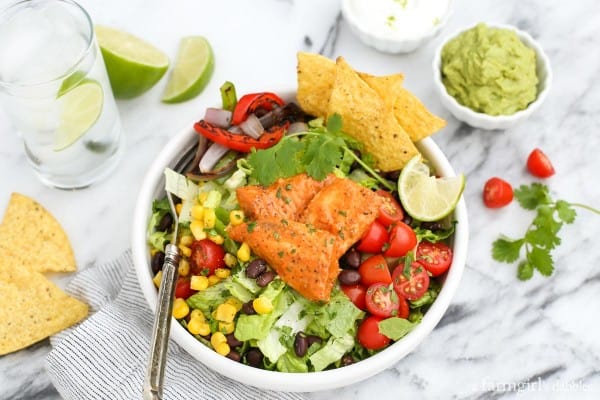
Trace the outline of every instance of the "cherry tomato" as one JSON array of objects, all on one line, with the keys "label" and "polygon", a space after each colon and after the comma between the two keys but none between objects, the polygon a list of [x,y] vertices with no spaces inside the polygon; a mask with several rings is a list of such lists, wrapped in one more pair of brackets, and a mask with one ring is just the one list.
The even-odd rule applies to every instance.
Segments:
[{"label": "cherry tomato", "polygon": [[379,350],[389,345],[390,339],[379,332],[379,323],[383,318],[375,316],[370,316],[363,320],[358,329],[357,336],[358,340],[362,346],[370,350]]},{"label": "cherry tomato", "polygon": [[388,284],[392,282],[392,279],[387,262],[382,254],[372,256],[367,259],[360,265],[358,270],[361,276],[361,283],[367,287],[375,283],[381,283]]},{"label": "cherry tomato", "polygon": [[196,275],[202,275],[207,276],[213,274],[215,269],[225,267],[224,257],[225,253],[224,249],[219,245],[207,239],[196,241],[194,241],[191,246],[192,253],[190,259],[191,274]]},{"label": "cherry tomato", "polygon": [[366,292],[366,288],[360,284],[354,285],[340,285],[341,290],[344,292],[356,307],[364,311],[366,308],[365,296]]},{"label": "cherry tomato", "polygon": [[398,298],[398,302],[399,306],[398,313],[397,317],[401,318],[406,319],[409,317],[410,311],[409,305],[407,300],[403,297],[401,296],[397,296]]},{"label": "cherry tomato", "polygon": [[555,170],[548,157],[539,148],[535,148],[530,154],[527,160],[527,167],[530,173],[535,176],[541,178],[547,178],[555,174]]},{"label": "cherry tomato", "polygon": [[401,207],[394,197],[390,192],[383,190],[377,190],[376,193],[381,196],[384,200],[384,204],[380,207],[379,212],[377,219],[380,223],[387,227],[394,223],[401,221],[403,219],[404,215],[403,211]]},{"label": "cherry tomato", "polygon": [[412,263],[410,271],[410,276],[406,277],[404,274],[404,266],[401,264],[395,268],[392,275],[393,285],[398,295],[410,300],[416,300],[423,296],[429,287],[429,277],[427,271],[420,262],[416,261]]},{"label": "cherry tomato", "polygon": [[404,256],[417,245],[417,238],[415,233],[410,226],[402,222],[398,222],[392,226],[388,242],[389,246],[384,252],[384,256],[389,257],[400,257]]},{"label": "cherry tomato", "polygon": [[367,253],[380,253],[384,245],[388,240],[388,233],[384,225],[376,220],[371,225],[365,234],[364,234],[356,248],[360,251]]},{"label": "cherry tomato", "polygon": [[253,93],[242,96],[238,101],[232,113],[232,125],[238,125],[247,119],[248,116],[260,109],[267,111],[271,110],[276,106],[283,106],[284,102],[280,97],[273,93],[269,92],[262,92],[258,93]]},{"label": "cherry tomato", "polygon": [[511,184],[497,177],[492,177],[485,183],[483,193],[483,203],[489,208],[499,208],[508,205],[513,199],[513,190]]},{"label": "cherry tomato", "polygon": [[177,283],[176,281],[175,296],[177,298],[181,298],[186,299],[195,293],[197,292],[193,290],[192,290],[190,286],[190,279],[188,278],[178,278]]},{"label": "cherry tomato", "polygon": [[421,263],[432,276],[438,276],[446,272],[449,268],[452,262],[453,253],[449,246],[441,242],[433,243],[427,241],[423,241],[417,246],[416,260]]},{"label": "cherry tomato", "polygon": [[366,307],[369,312],[374,315],[386,318],[392,316],[397,316],[399,311],[398,297],[391,284],[377,283],[370,285],[366,292]]}]

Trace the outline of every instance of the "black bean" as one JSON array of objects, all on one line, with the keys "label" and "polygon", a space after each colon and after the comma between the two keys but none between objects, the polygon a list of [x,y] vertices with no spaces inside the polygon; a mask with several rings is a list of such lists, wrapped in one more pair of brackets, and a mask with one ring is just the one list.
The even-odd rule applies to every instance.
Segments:
[{"label": "black bean", "polygon": [[343,356],[341,360],[341,366],[346,366],[350,365],[354,363],[354,360],[352,356],[348,354],[347,354]]},{"label": "black bean", "polygon": [[346,266],[353,269],[356,269],[360,266],[361,262],[361,258],[360,254],[356,249],[352,248],[351,249],[347,251],[344,255],[342,259],[344,266]]},{"label": "black bean", "polygon": [[348,270],[342,270],[338,277],[339,282],[344,285],[354,285],[359,283],[361,279],[360,273],[359,272],[355,270],[351,270],[347,269]]},{"label": "black bean", "polygon": [[256,310],[255,312],[252,302],[253,301],[248,301],[250,302],[247,302],[242,305],[242,310],[241,308],[242,313],[249,315],[251,315],[256,314]]},{"label": "black bean", "polygon": [[254,260],[249,263],[246,269],[246,276],[250,278],[255,279],[264,272],[266,271],[267,265],[265,260],[259,258]]},{"label": "black bean", "polygon": [[444,229],[444,227],[442,223],[438,222],[423,222],[421,225],[422,228],[431,230],[432,231],[440,230]]},{"label": "black bean", "polygon": [[155,228],[158,231],[163,232],[170,231],[172,225],[174,221],[172,215],[169,213],[165,213]]},{"label": "black bean", "polygon": [[158,273],[163,267],[165,257],[165,253],[161,251],[158,251],[152,256],[151,261],[151,267],[154,274]]},{"label": "black bean", "polygon": [[318,336],[314,335],[309,335],[306,337],[308,342],[308,347],[315,343],[322,343],[322,338]]},{"label": "black bean", "polygon": [[413,221],[412,217],[405,212],[403,217],[401,221],[410,226]]},{"label": "black bean", "polygon": [[241,355],[236,351],[231,350],[227,355],[227,359],[228,358],[232,360],[238,362],[241,360]]},{"label": "black bean", "polygon": [[227,343],[231,348],[242,346],[243,342],[237,339],[233,333],[230,333],[226,335]]},{"label": "black bean", "polygon": [[256,348],[251,348],[246,354],[246,360],[247,364],[253,367],[260,368],[262,367],[263,357],[263,355],[260,350]]},{"label": "black bean", "polygon": [[298,357],[303,357],[306,353],[307,351],[309,346],[308,341],[306,335],[302,332],[298,332],[295,337],[294,344],[294,348],[295,352]]},{"label": "black bean", "polygon": [[391,180],[395,182],[397,182],[400,175],[401,170],[393,170],[395,171],[386,172],[384,175],[386,179]]},{"label": "black bean", "polygon": [[256,282],[258,286],[263,287],[267,286],[275,277],[275,273],[272,271],[269,270],[265,271],[256,278]]}]

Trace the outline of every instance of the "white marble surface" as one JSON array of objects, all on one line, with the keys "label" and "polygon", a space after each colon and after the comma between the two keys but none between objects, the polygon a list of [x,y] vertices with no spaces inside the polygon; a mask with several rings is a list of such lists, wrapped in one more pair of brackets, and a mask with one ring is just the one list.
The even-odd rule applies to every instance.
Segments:
[{"label": "white marble surface", "polygon": [[[562,230],[563,243],[554,253],[557,269],[550,279],[537,276],[525,283],[516,280],[515,267],[491,261],[490,244],[499,234],[520,235],[532,217],[514,204],[497,212],[485,208],[481,201],[481,187],[489,177],[499,175],[516,185],[533,181],[524,168],[525,158],[534,147],[542,147],[553,161],[558,173],[547,181],[556,196],[600,207],[600,156],[600,80],[600,6],[595,0],[566,2],[557,0],[455,1],[455,11],[440,36],[411,55],[384,55],[359,43],[339,15],[339,1],[295,0],[222,0],[218,2],[138,0],[81,1],[96,22],[125,29],[154,43],[174,58],[180,37],[199,33],[209,38],[216,53],[216,73],[203,95],[184,104],[164,105],[159,101],[167,79],[138,99],[118,102],[128,149],[116,173],[102,183],[78,192],[53,190],[40,184],[28,165],[19,140],[4,113],[0,109],[0,210],[6,205],[10,192],[22,192],[40,201],[61,221],[72,240],[80,270],[116,257],[129,246],[131,216],[140,182],[148,165],[171,135],[196,118],[218,95],[218,88],[225,79],[237,83],[240,93],[253,88],[269,89],[295,86],[295,51],[303,50],[319,51],[329,56],[343,55],[358,69],[377,74],[405,72],[407,85],[435,112],[448,119],[448,126],[434,137],[456,169],[468,175],[466,197],[470,217],[471,239],[467,265],[460,289],[445,317],[431,335],[411,354],[393,368],[363,382],[336,391],[311,394],[312,399],[401,399],[486,399],[490,398],[577,399],[600,398],[600,245],[600,217],[581,211],[575,224]],[[543,107],[527,122],[506,132],[486,132],[470,128],[453,119],[434,95],[430,67],[433,51],[442,38],[457,29],[480,21],[507,23],[528,31],[543,45],[551,60],[555,78],[552,92]],[[28,349],[0,358],[0,399],[59,399],[44,370],[44,357],[50,349],[47,340]],[[521,383],[522,394],[510,390],[510,385]],[[63,285],[69,278],[55,278]]]}]

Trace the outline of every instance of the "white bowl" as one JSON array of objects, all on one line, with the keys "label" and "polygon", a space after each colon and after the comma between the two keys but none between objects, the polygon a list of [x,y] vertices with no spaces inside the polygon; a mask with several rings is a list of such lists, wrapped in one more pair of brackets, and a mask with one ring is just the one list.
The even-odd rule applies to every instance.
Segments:
[{"label": "white bowl", "polygon": [[[355,383],[392,366],[413,350],[433,329],[445,313],[458,286],[463,272],[466,258],[468,238],[468,226],[466,206],[462,198],[455,209],[454,217],[458,221],[452,245],[454,254],[453,262],[439,295],[418,326],[406,336],[378,354],[346,367],[319,372],[303,373],[285,373],[258,369],[231,360],[218,354],[197,340],[173,318],[171,328],[171,338],[195,358],[212,369],[228,377],[243,383],[261,388],[280,391],[303,392],[331,389]],[[166,167],[173,167],[183,152],[197,140],[197,134],[192,127],[194,121],[190,121],[189,127],[180,132],[171,139],[156,158],[148,170],[141,187],[134,213],[132,235],[132,244],[133,258],[139,283],[150,308],[155,312],[157,300],[157,291],[152,280],[149,251],[147,240],[147,230],[153,200],[164,196],[164,185],[163,172]],[[447,159],[433,140],[426,138],[417,144],[424,157],[431,161],[437,173],[443,176],[451,176],[455,174]],[[288,91],[276,91],[287,101],[295,100],[295,92]]]},{"label": "white bowl", "polygon": [[442,50],[446,43],[465,31],[474,27],[473,26],[460,30],[451,35],[439,45],[435,52],[432,65],[434,81],[434,85],[440,97],[442,104],[458,119],[474,127],[489,130],[497,130],[509,128],[526,119],[542,105],[550,90],[552,82],[552,73],[549,59],[540,45],[527,33],[509,25],[499,24],[492,24],[486,23],[487,26],[495,28],[509,29],[515,31],[522,42],[528,47],[534,50],[536,54],[536,70],[539,81],[538,86],[538,93],[536,99],[525,109],[510,115],[506,115],[494,116],[475,111],[461,104],[453,97],[448,93],[442,81],[441,74],[441,56]]},{"label": "white bowl", "polygon": [[375,31],[367,25],[364,16],[357,14],[354,10],[351,3],[356,0],[343,0],[342,5],[342,13],[352,32],[364,43],[382,52],[395,54],[412,52],[437,35],[441,29],[446,23],[452,12],[454,0],[449,0],[446,11],[437,24],[431,24],[430,28],[422,32],[416,33],[409,37],[401,38],[394,38]]}]

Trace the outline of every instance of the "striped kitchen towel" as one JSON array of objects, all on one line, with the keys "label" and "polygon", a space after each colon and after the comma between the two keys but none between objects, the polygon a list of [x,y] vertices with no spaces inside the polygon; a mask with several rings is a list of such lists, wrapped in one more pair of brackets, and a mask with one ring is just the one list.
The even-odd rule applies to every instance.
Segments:
[{"label": "striped kitchen towel", "polygon": [[[88,303],[93,314],[81,324],[64,331],[51,338],[52,349],[47,358],[47,370],[60,395],[66,399],[99,399],[124,400],[141,399],[153,319],[153,315],[144,298],[136,278],[130,250],[114,261],[100,266],[89,268],[79,273],[66,289],[68,293]],[[169,344],[164,393],[164,399],[256,399],[267,400],[286,399],[293,400],[306,398],[303,394],[265,391],[233,381],[211,370],[193,358],[172,340]]]}]

